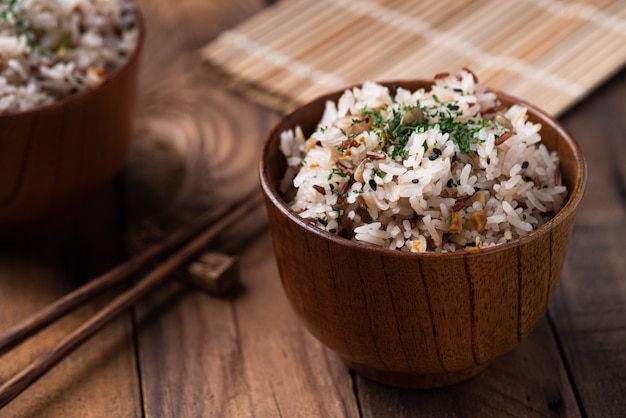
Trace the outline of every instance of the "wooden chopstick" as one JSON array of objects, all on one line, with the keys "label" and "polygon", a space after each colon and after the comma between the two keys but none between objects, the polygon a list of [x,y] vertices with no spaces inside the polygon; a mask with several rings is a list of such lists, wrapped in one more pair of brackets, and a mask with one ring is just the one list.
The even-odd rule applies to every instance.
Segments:
[{"label": "wooden chopstick", "polygon": [[[5,353],[26,339],[62,316],[71,311],[105,290],[128,279],[149,263],[173,251],[211,225],[251,196],[247,195],[240,201],[234,204],[208,211],[197,218],[193,223],[174,232],[163,241],[148,248],[141,253],[100,276],[45,307],[22,322],[11,327],[0,335],[0,355]],[[252,196],[259,194],[255,191]]]},{"label": "wooden chopstick", "polygon": [[[0,409],[27,388],[46,372],[114,318],[167,279],[181,266],[203,251],[208,244],[223,230],[259,206],[262,199],[261,192],[255,191],[234,203],[200,218],[192,228],[186,228],[174,234],[161,244],[151,248],[94,280],[95,284],[90,283],[60,299],[1,336],[2,346],[6,348],[17,344],[66,313],[93,297],[100,291],[128,278],[148,262],[166,254],[182,244],[182,247],[141,280],[133,287],[121,294],[83,324],[59,342],[51,349],[32,362],[20,372],[0,386]],[[183,245],[186,240],[191,240]]]}]

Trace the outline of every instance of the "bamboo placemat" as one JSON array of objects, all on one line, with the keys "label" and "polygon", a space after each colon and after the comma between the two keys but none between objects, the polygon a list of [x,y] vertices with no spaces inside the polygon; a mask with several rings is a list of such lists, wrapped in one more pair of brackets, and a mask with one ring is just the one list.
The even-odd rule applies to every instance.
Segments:
[{"label": "bamboo placemat", "polygon": [[463,67],[471,68],[484,84],[530,101],[557,116],[622,67],[626,61],[626,0],[586,0],[570,1],[546,0],[428,0],[414,1],[392,0],[282,0],[231,30],[225,32],[200,51],[203,59],[232,86],[257,101],[282,110],[288,110],[323,93],[367,80],[390,80],[412,78],[431,78],[438,72],[453,72]]}]

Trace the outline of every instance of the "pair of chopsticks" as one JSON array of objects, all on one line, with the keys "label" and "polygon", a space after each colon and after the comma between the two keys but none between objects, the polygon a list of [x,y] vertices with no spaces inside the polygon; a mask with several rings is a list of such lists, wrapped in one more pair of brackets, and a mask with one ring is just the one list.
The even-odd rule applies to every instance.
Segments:
[{"label": "pair of chopsticks", "polygon": [[169,278],[179,268],[201,253],[218,234],[260,206],[262,195],[256,190],[236,201],[224,207],[206,212],[190,225],[175,232],[162,242],[152,246],[139,254],[56,301],[0,335],[0,355],[5,353],[62,316],[88,301],[104,290],[128,279],[149,263],[174,253],[135,285],[118,296],[92,317],[21,371],[0,386],[0,408],[5,406],[61,360],[98,331],[114,318]]}]

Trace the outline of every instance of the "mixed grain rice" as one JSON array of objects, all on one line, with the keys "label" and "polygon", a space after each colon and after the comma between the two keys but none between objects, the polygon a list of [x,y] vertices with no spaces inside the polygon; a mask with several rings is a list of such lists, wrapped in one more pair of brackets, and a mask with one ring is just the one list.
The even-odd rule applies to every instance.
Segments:
[{"label": "mixed grain rice", "polygon": [[0,0],[0,114],[24,110],[59,100],[83,90],[98,86],[114,68],[119,66],[136,47],[138,34],[135,25],[135,9],[131,0]]},{"label": "mixed grain rice", "polygon": [[527,120],[527,109],[519,104],[504,110],[493,93],[480,84],[471,70],[463,69],[454,74],[438,74],[430,92],[422,89],[413,92],[400,88],[392,94],[386,87],[373,82],[345,91],[337,103],[329,101],[316,131],[307,139],[300,128],[282,132],[280,148],[287,159],[288,168],[280,187],[294,211],[317,227],[350,239],[391,249],[414,252],[471,250],[500,244],[525,235],[551,218],[563,205],[567,192],[561,181],[558,157],[541,143],[540,126]]}]

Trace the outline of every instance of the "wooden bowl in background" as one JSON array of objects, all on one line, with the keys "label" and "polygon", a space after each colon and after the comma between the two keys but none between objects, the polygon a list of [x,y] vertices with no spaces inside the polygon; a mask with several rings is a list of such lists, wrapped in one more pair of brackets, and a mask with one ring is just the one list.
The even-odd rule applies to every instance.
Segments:
[{"label": "wooden bowl in background", "polygon": [[[546,147],[559,152],[563,181],[569,192],[566,204],[550,221],[523,237],[497,247],[450,253],[404,253],[355,242],[327,233],[306,222],[291,210],[278,191],[278,185],[287,165],[279,150],[280,132],[300,125],[306,137],[314,130],[321,117],[326,100],[338,100],[341,91],[320,98],[296,110],[281,120],[268,136],[260,161],[260,181],[264,194],[277,262],[284,290],[295,311],[312,334],[340,356],[346,365],[367,378],[394,386],[417,388],[429,388],[451,384],[470,378],[486,368],[490,361],[513,348],[531,332],[545,313],[559,279],[576,213],[582,198],[586,182],[586,167],[578,145],[558,122],[537,108],[505,94],[498,93],[500,100],[507,106],[517,103],[527,105],[529,120],[542,124],[541,134]],[[383,83],[388,86],[400,86],[411,90],[430,87],[431,82],[418,80]]]},{"label": "wooden bowl in background", "polygon": [[145,33],[143,18],[137,13],[138,43],[135,49],[121,66],[115,70],[96,88],[72,96],[55,103],[24,111],[0,115],[0,241],[9,241],[39,236],[65,224],[79,212],[81,205],[110,181],[124,162],[131,138],[140,59]]}]

